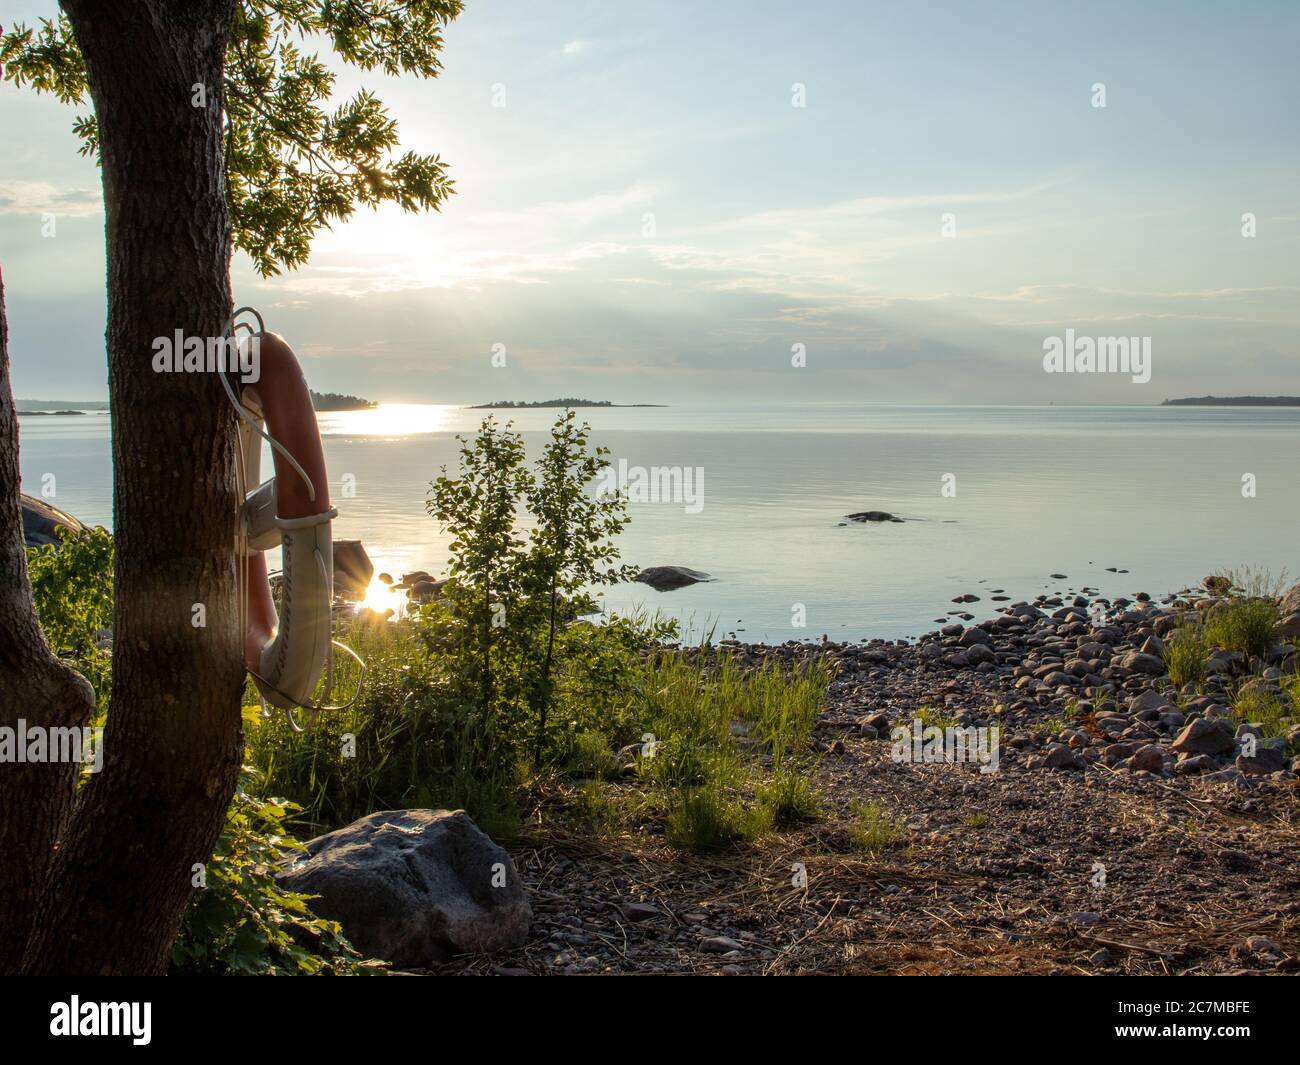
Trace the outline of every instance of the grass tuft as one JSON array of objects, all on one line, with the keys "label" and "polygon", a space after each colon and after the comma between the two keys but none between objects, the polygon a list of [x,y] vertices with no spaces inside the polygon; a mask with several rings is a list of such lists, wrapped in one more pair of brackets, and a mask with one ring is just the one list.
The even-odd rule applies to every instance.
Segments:
[{"label": "grass tuft", "polygon": [[886,849],[899,845],[905,837],[906,831],[904,824],[890,816],[882,804],[873,803],[855,804],[851,811],[853,819],[849,828],[849,840],[855,850],[862,853],[875,855]]}]

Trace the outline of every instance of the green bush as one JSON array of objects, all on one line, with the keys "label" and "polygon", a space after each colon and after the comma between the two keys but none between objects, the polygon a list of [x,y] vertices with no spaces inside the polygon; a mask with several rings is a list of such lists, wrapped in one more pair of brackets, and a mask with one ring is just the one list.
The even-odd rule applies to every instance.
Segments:
[{"label": "green bush", "polygon": [[[488,416],[473,441],[462,439],[456,476],[445,469],[431,484],[426,508],[451,538],[449,576],[441,599],[421,611],[429,650],[458,664],[452,679],[459,701],[477,706],[484,726],[492,731],[483,748],[499,760],[493,772],[530,754],[535,770],[566,755],[568,742],[552,734],[566,661],[575,651],[573,619],[594,611],[593,588],[629,579],[635,571],[619,564],[614,538],[628,522],[625,499],[620,494],[597,494],[589,490],[609,465],[606,450],[589,446],[589,427],[567,409],[557,420],[535,470],[527,468],[522,437]],[[527,539],[519,533],[522,523],[529,528]]]},{"label": "green bush", "polygon": [[352,975],[383,970],[382,962],[364,961],[343,936],[339,924],[313,915],[309,896],[281,890],[274,877],[275,870],[303,848],[285,831],[284,820],[297,807],[283,800],[254,798],[247,787],[251,775],[247,769],[230,807],[220,840],[204,872],[205,883],[195,891],[173,950],[170,969],[172,975]]},{"label": "green bush", "polygon": [[1235,716],[1240,722],[1262,724],[1264,736],[1270,738],[1284,736],[1295,719],[1295,712],[1282,695],[1274,691],[1257,679],[1251,679],[1241,685],[1232,701],[1232,709]]},{"label": "green bush", "polygon": [[59,543],[27,549],[27,564],[37,616],[54,653],[68,659],[95,689],[101,715],[108,698],[111,674],[111,655],[105,640],[112,623],[114,546],[112,536],[103,528],[74,532],[61,528],[57,532]]}]

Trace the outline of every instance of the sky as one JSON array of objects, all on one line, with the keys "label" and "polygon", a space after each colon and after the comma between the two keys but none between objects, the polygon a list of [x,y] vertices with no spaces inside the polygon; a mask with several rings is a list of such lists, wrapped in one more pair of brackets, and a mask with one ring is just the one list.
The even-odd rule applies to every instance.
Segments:
[{"label": "sky", "polygon": [[[472,0],[448,31],[438,80],[393,79],[340,66],[339,96],[372,87],[398,120],[403,148],[442,155],[459,191],[439,214],[366,209],[316,238],[308,266],[266,281],[237,253],[233,273],[237,303],[255,305],[300,354],[313,387],[387,401],[455,403],[577,395],[620,402],[1154,403],[1175,395],[1300,394],[1300,5],[1292,3],[874,3],[664,0],[654,5],[572,0]],[[105,399],[103,214],[97,167],[77,154],[70,107],[0,84],[0,260],[8,301],[14,393],[21,398]],[[1129,375],[1044,373],[1044,341],[1069,329],[1084,337],[1150,337],[1152,380],[1138,385]],[[6,23],[54,14],[54,2],[6,0]],[[41,236],[44,213],[56,215],[56,236]]]}]

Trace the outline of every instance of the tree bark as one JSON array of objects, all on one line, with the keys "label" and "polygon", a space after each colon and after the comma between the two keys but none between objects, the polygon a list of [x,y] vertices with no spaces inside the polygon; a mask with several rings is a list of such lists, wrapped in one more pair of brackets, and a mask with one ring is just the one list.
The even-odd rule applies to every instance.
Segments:
[{"label": "tree bark", "polygon": [[[231,307],[229,272],[231,233],[225,193],[221,111],[224,58],[235,0],[62,0],[86,64],[100,133],[107,239],[108,330],[116,550],[113,675],[103,769],[85,788],[57,852],[24,964],[28,973],[147,974],[163,972],[192,888],[193,869],[210,857],[237,780],[242,754],[240,703],[243,671],[236,605],[234,419],[215,373],[158,373],[152,368],[156,337],[220,337]],[[191,624],[196,603],[207,610],[204,628]],[[203,86],[204,106],[193,106],[198,84]]]},{"label": "tree bark", "polygon": [[[94,710],[94,694],[88,682],[53,655],[35,615],[27,569],[19,500],[20,484],[18,429],[10,384],[3,282],[0,277],[0,726],[18,731],[20,721],[37,727],[84,728]],[[0,763],[0,973],[11,974],[18,970],[56,844],[73,804],[78,767],[77,763]]]}]

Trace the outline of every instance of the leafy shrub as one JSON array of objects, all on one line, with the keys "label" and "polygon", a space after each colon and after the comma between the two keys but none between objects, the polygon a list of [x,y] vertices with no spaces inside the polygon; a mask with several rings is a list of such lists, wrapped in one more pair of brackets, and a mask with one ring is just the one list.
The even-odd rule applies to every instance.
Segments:
[{"label": "leafy shrub", "polygon": [[27,549],[27,563],[36,613],[51,647],[56,654],[70,660],[94,688],[101,713],[108,698],[111,673],[111,653],[104,644],[112,622],[114,545],[111,534],[100,528],[77,533],[61,528],[56,532],[60,543]]},{"label": "leafy shrub", "polygon": [[382,970],[382,963],[364,961],[343,936],[338,923],[317,917],[310,910],[310,896],[281,890],[274,877],[275,870],[303,847],[285,832],[284,819],[297,808],[284,800],[254,798],[248,789],[249,773],[247,769],[227,814],[227,820],[216,849],[205,870],[206,884],[195,892],[172,952],[171,971],[174,975],[351,975]]}]

